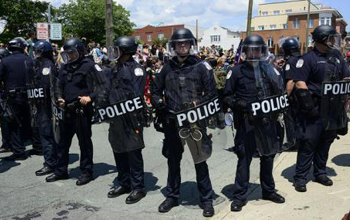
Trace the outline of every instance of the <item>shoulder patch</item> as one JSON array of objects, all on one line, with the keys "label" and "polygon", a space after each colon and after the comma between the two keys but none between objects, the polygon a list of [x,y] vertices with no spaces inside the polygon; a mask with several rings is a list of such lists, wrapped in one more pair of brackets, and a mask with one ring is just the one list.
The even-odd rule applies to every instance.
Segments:
[{"label": "shoulder patch", "polygon": [[285,70],[288,71],[290,70],[290,64],[286,64]]},{"label": "shoulder patch", "polygon": [[232,70],[230,70],[227,74],[226,78],[227,80],[230,79],[230,78],[232,74]]},{"label": "shoulder patch", "polygon": [[135,76],[143,76],[144,74],[143,70],[141,68],[137,68],[134,70]]},{"label": "shoulder patch", "polygon": [[101,67],[99,65],[95,64],[95,69],[100,72],[102,71]]},{"label": "shoulder patch", "polygon": [[50,74],[51,71],[50,68],[43,68],[42,73],[43,75],[47,75]]},{"label": "shoulder patch", "polygon": [[213,69],[209,63],[205,61],[204,64],[209,71]]},{"label": "shoulder patch", "polygon": [[299,59],[296,65],[296,68],[300,68],[303,67],[304,61],[303,59]]}]

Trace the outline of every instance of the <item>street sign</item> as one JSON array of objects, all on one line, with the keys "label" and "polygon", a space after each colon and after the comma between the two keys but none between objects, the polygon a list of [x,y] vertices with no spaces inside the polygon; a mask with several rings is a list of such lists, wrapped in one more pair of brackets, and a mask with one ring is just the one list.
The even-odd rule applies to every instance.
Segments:
[{"label": "street sign", "polygon": [[37,39],[41,40],[45,40],[49,39],[49,34],[48,23],[37,23]]},{"label": "street sign", "polygon": [[62,24],[58,23],[51,23],[50,26],[50,39],[53,40],[62,40]]},{"label": "street sign", "polygon": [[4,31],[6,26],[7,22],[6,20],[0,20],[0,34]]}]

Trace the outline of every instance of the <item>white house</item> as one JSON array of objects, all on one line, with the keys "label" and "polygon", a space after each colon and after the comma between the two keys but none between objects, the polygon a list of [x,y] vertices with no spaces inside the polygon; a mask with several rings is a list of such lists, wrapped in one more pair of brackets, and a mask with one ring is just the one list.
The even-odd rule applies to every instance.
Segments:
[{"label": "white house", "polygon": [[219,46],[225,50],[229,50],[233,46],[235,51],[238,47],[240,42],[240,33],[238,32],[234,32],[226,28],[216,25],[204,31],[204,34],[202,39],[199,43],[200,48],[201,47],[206,46],[204,47],[209,47],[213,45]]}]

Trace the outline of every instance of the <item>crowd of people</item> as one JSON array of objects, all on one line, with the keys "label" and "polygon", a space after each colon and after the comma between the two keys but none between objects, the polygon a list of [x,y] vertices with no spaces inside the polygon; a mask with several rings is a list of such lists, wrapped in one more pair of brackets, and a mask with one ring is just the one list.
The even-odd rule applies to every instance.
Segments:
[{"label": "crowd of people", "polygon": [[241,211],[247,202],[251,161],[255,155],[261,159],[260,177],[263,199],[278,203],[285,203],[285,198],[277,193],[272,173],[274,157],[278,153],[293,148],[298,150],[294,180],[294,189],[299,192],[306,192],[307,175],[312,165],[316,182],[329,187],[334,183],[327,175],[326,168],[330,146],[337,136],[347,134],[348,119],[346,113],[347,96],[350,91],[339,90],[349,84],[350,74],[349,65],[340,52],[338,35],[333,27],[321,24],[313,31],[314,49],[304,55],[300,54],[299,42],[294,38],[286,38],[282,44],[283,56],[274,56],[268,49],[262,37],[258,35],[248,35],[241,43],[237,51],[223,49],[214,45],[209,48],[197,48],[196,41],[190,30],[182,28],[174,32],[166,48],[162,45],[138,45],[133,37],[119,37],[112,48],[101,47],[99,43],[77,38],[66,39],[62,48],[47,41],[35,41],[33,34],[27,41],[18,36],[0,49],[0,80],[2,85],[1,118],[2,145],[0,153],[12,151],[12,155],[1,160],[27,160],[26,145],[31,142],[36,153],[44,155],[44,166],[34,173],[38,176],[48,175],[45,181],[50,182],[68,179],[69,150],[74,134],[78,137],[81,154],[80,164],[81,174],[76,183],[83,186],[93,180],[93,164],[92,123],[109,122],[108,140],[111,146],[118,171],[118,185],[107,194],[110,199],[125,194],[129,194],[125,201],[128,205],[136,203],[146,196],[142,150],[145,146],[143,132],[153,121],[155,130],[164,134],[162,154],[168,159],[167,197],[159,206],[159,212],[164,213],[179,205],[181,178],[180,165],[185,145],[190,149],[193,160],[203,217],[214,216],[213,199],[214,193],[206,160],[211,157],[213,144],[212,136],[207,134],[207,128],[225,129],[225,122],[235,128],[234,150],[238,159],[231,211]]}]

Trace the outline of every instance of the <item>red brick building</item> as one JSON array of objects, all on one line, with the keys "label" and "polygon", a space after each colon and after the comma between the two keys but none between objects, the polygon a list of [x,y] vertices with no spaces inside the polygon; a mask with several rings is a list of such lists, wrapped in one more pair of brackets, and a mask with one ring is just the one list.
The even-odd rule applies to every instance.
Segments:
[{"label": "red brick building", "polygon": [[154,39],[158,38],[160,39],[165,38],[170,39],[174,31],[178,29],[183,28],[186,26],[182,24],[183,25],[178,25],[160,26],[156,27],[154,26],[148,25],[142,28],[134,29],[134,33],[132,35],[136,40],[140,40],[144,43],[148,43],[148,44],[152,43]]}]

